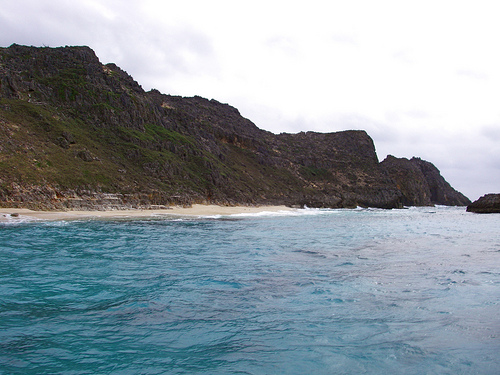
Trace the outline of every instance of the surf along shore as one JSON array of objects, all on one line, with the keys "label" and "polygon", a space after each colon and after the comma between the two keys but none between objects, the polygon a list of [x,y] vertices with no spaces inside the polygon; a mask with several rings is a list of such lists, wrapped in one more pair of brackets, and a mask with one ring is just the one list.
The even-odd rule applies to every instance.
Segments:
[{"label": "surf along shore", "polygon": [[146,218],[166,216],[207,216],[243,214],[252,214],[264,212],[268,212],[291,211],[296,209],[285,206],[225,206],[211,205],[195,204],[190,207],[175,206],[164,209],[135,209],[121,210],[99,211],[36,211],[27,209],[13,208],[0,208],[0,222],[51,220],[55,221],[62,220],[68,220],[110,218]]}]

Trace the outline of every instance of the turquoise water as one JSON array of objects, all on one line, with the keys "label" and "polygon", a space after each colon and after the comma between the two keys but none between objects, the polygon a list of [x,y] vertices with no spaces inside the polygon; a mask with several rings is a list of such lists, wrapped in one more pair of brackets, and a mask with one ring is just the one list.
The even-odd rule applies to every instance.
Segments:
[{"label": "turquoise water", "polygon": [[69,374],[500,374],[500,215],[474,215],[461,208],[436,207],[400,210],[300,210],[290,213],[191,218],[160,217],[148,220],[103,220],[9,223],[0,225],[0,374]]}]

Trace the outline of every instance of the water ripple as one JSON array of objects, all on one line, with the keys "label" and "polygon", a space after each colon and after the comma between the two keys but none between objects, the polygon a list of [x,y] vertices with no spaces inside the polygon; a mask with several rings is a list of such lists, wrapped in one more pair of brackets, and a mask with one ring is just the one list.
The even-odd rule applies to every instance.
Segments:
[{"label": "water ripple", "polygon": [[500,366],[498,304],[500,293],[498,216],[468,215],[460,207],[404,210],[306,210],[304,214],[226,218],[123,220],[12,224],[0,226],[0,373],[223,374],[313,373],[317,374],[454,373],[494,373]]}]

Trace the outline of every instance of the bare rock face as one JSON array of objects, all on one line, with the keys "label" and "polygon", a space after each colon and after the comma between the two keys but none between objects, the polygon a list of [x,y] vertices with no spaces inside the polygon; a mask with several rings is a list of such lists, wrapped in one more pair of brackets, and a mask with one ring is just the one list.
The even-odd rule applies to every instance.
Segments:
[{"label": "bare rock face", "polygon": [[398,188],[403,194],[402,200],[404,205],[411,206],[447,205],[452,206],[465,206],[470,204],[470,200],[462,194],[451,187],[449,183],[442,177],[438,169],[431,163],[415,157],[411,159],[399,158],[390,155],[380,164],[395,181]]},{"label": "bare rock face", "polygon": [[131,76],[114,64],[103,65],[89,47],[40,48],[13,45],[8,48],[0,48],[0,182],[0,206],[46,209],[123,208],[207,202],[221,204],[280,204],[300,206],[337,208],[362,206],[366,207],[397,208],[406,205],[459,205],[471,203],[465,197],[451,188],[432,164],[418,159],[407,160],[391,157],[379,164],[373,141],[365,131],[355,130],[331,133],[302,132],[297,134],[274,134],[259,128],[230,105],[196,96],[188,98],[163,94],[156,90],[146,92]]},{"label": "bare rock face", "polygon": [[480,213],[500,213],[500,194],[488,194],[481,197],[477,200],[470,204],[467,208],[467,212]]}]

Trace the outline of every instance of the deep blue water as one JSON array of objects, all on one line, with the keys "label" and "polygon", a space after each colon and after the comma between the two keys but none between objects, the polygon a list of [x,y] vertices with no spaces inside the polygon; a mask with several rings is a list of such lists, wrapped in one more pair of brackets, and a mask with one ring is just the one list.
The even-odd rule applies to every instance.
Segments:
[{"label": "deep blue water", "polygon": [[401,210],[306,210],[285,214],[184,219],[163,217],[149,220],[97,220],[58,222],[11,223],[0,225],[0,374],[62,373],[67,374],[500,374],[500,215],[467,214],[463,208],[436,207]]}]

